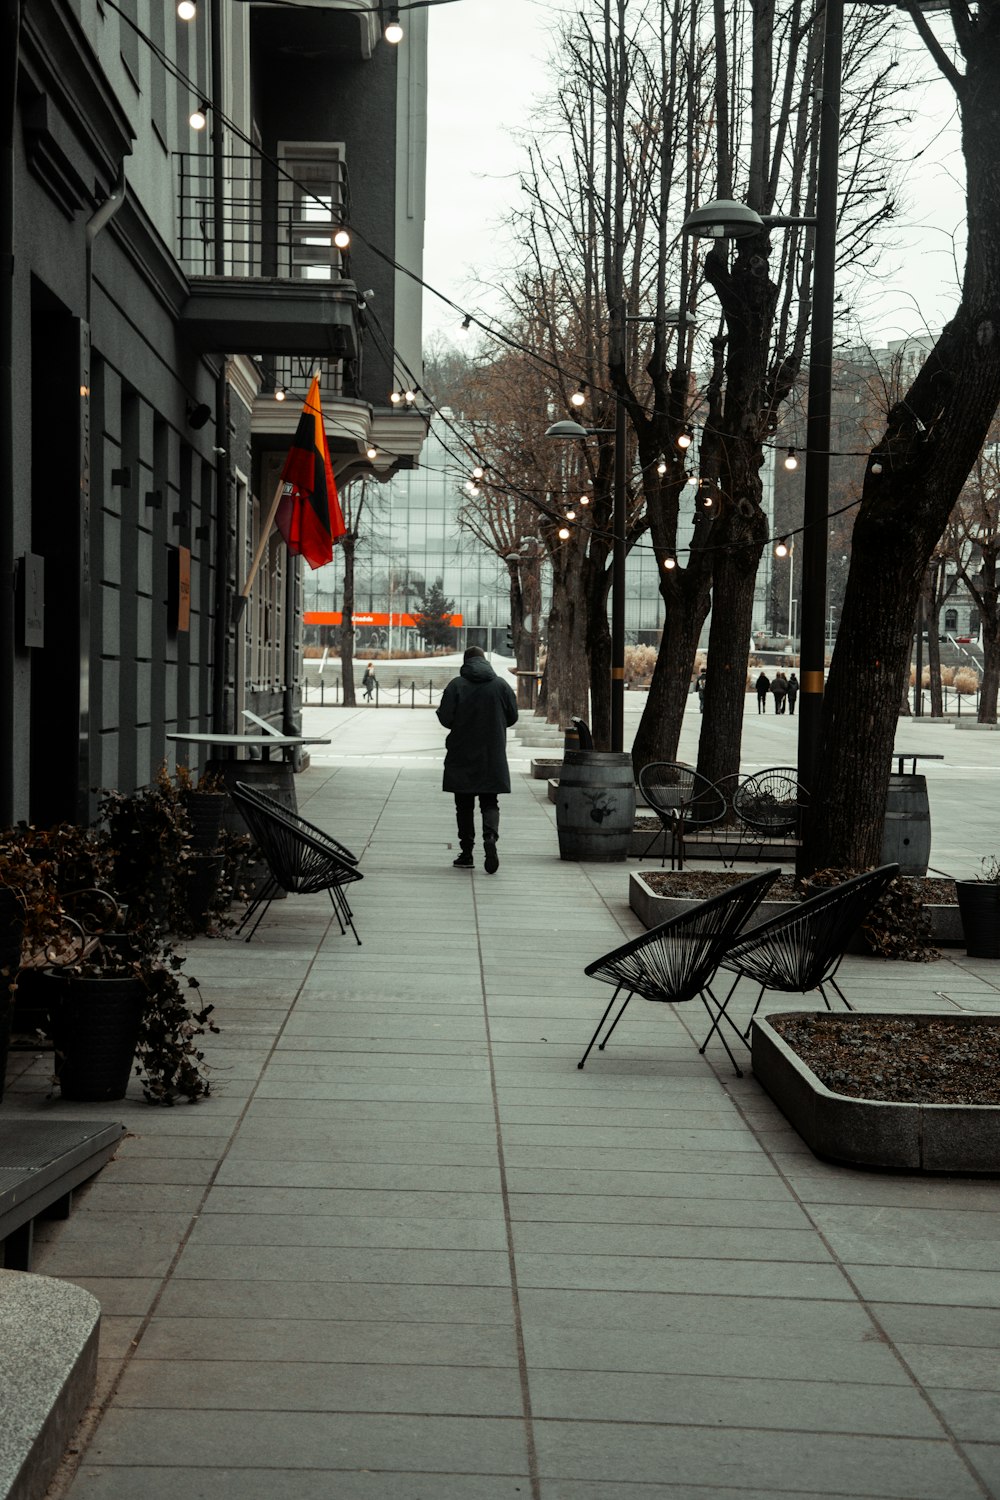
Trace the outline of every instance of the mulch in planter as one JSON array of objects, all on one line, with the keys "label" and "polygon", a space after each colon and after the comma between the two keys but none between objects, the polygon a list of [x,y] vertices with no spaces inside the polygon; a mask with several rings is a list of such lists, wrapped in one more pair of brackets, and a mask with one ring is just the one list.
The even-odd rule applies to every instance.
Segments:
[{"label": "mulch in planter", "polygon": [[847,1016],[768,1016],[769,1023],[830,1091],[856,1098],[904,1103],[971,1105],[1000,1105],[1000,1024],[956,1022],[944,1016],[867,1017],[857,1013]]},{"label": "mulch in planter", "polygon": [[[657,895],[680,897],[688,899],[707,899],[724,891],[748,878],[749,871],[744,867],[737,871],[713,871],[685,870],[681,872],[639,870],[645,881]],[[950,880],[925,877],[900,877],[901,883],[919,887],[923,902],[927,904],[955,904],[957,899],[954,882]],[[766,895],[767,902],[801,900],[802,893],[791,875],[781,875]]]}]

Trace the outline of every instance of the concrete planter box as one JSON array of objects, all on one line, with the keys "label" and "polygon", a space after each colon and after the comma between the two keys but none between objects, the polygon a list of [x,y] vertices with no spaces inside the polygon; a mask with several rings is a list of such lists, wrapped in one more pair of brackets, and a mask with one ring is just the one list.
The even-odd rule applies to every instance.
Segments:
[{"label": "concrete planter box", "polygon": [[[688,909],[698,903],[693,899],[660,895],[651,888],[640,872],[630,872],[629,905],[646,927],[650,928]],[[932,942],[942,945],[965,945],[961,920],[957,905],[927,905],[930,916]],[[796,903],[765,901],[758,909],[750,925],[754,926],[778,916]],[[852,952],[868,952],[862,944],[850,947]],[[767,868],[768,859],[758,861],[760,868]]]},{"label": "concrete planter box", "polygon": [[562,757],[543,757],[531,759],[531,779],[547,780],[551,778],[558,779],[562,764]]},{"label": "concrete planter box", "polygon": [[[936,1172],[1000,1174],[1000,1106],[899,1103],[855,1098],[831,1092],[770,1025],[770,1018],[757,1015],[751,1033],[753,1073],[815,1155],[850,1165]],[[949,1022],[980,1027],[1000,1025],[1000,1016],[948,1013]],[[919,1022],[930,1017],[910,1013],[909,1018]],[[867,1013],[858,1020],[870,1021],[873,1013]],[[899,1013],[885,1018],[899,1021]]]}]

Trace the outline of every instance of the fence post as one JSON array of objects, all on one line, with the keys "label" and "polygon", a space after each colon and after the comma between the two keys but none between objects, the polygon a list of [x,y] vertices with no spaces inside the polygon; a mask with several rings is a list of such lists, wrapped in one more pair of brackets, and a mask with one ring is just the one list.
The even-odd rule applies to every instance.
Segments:
[{"label": "fence post", "polygon": [[411,709],[415,709],[415,681],[411,681]]}]

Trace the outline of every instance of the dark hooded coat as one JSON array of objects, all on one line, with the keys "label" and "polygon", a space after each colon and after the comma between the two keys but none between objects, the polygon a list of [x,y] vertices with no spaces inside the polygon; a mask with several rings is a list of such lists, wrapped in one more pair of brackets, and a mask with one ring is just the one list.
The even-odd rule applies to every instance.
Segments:
[{"label": "dark hooded coat", "polygon": [[450,731],[447,738],[443,780],[443,791],[462,794],[509,793],[511,789],[506,754],[506,729],[517,721],[518,713],[515,696],[510,686],[499,678],[485,657],[474,657],[463,665],[458,676],[446,686],[436,713],[440,723]]}]

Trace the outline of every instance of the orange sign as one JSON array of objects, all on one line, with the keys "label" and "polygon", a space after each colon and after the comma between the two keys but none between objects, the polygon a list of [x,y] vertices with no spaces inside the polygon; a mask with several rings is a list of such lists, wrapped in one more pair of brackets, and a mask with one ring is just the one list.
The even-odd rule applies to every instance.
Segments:
[{"label": "orange sign", "polygon": [[[417,627],[417,618],[408,613],[395,612],[391,613],[353,613],[352,619],[353,625]],[[341,611],[305,611],[303,618],[305,625],[341,625],[343,617]],[[463,626],[464,620],[462,614],[453,614],[447,617],[449,625],[457,628]]]}]

